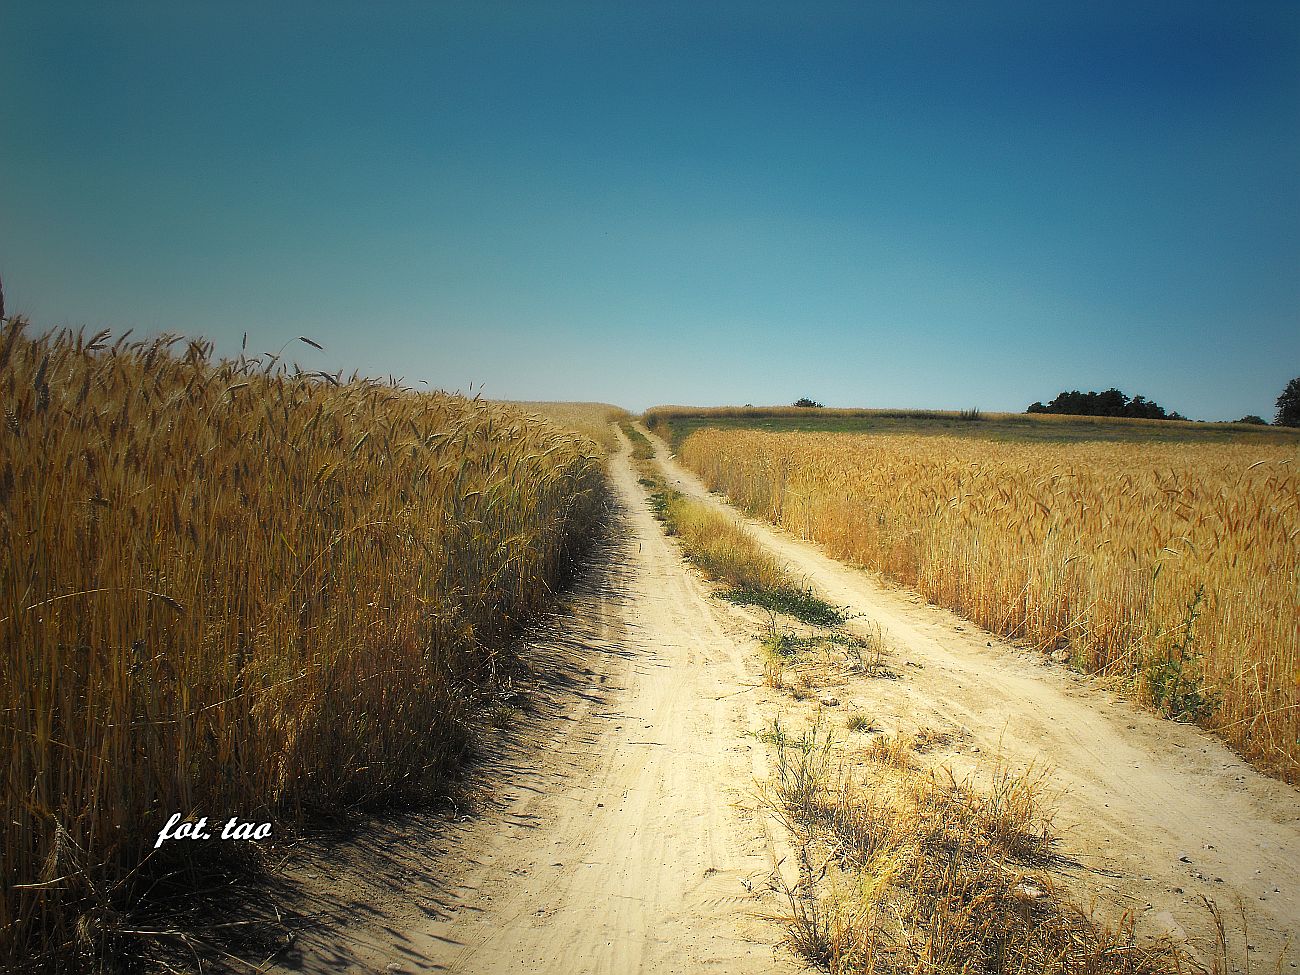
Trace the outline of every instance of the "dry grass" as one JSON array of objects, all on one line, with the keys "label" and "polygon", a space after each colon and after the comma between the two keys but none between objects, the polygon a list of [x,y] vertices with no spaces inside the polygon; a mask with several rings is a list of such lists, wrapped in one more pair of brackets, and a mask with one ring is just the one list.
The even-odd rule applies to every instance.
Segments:
[{"label": "dry grass", "polygon": [[[14,320],[0,337],[0,544],[4,551],[0,579],[0,746],[4,755],[0,965],[42,955],[91,964],[125,938],[117,912],[136,892],[136,873],[168,814],[286,821],[302,810],[392,798],[436,788],[464,750],[467,702],[491,688],[516,625],[542,607],[603,511],[602,459],[587,442],[513,408],[441,394],[420,394],[365,380],[293,374],[272,360],[211,363],[207,345],[193,341],[171,356],[172,339],[130,344],[65,332],[31,341]],[[192,844],[213,851],[238,844]]]},{"label": "dry grass", "polygon": [[1001,635],[1025,639],[1086,671],[1115,677],[1167,715],[1204,722],[1258,763],[1293,782],[1300,779],[1300,616],[1295,605],[1300,578],[1300,453],[1295,446],[1228,444],[1056,444],[998,443],[954,437],[769,434],[747,431],[700,430],[682,444],[682,461],[745,509],[819,542],[834,556],[874,568]]},{"label": "dry grass", "polygon": [[[841,609],[818,597],[806,583],[802,583],[746,532],[736,519],[709,505],[686,497],[668,487],[656,475],[643,481],[654,489],[650,499],[655,514],[664,524],[666,534],[677,537],[683,554],[711,580],[728,586],[721,596],[734,603],[761,607],[772,613],[782,613],[814,626],[827,627],[841,624],[846,619]],[[642,471],[649,471],[649,463],[642,461]]]},{"label": "dry grass", "polygon": [[790,588],[794,581],[775,558],[769,554],[733,519],[706,504],[688,498],[675,491],[666,491],[656,496],[656,509],[664,522],[667,533],[678,538],[684,554],[710,578],[740,590],[754,590]]},{"label": "dry grass", "polygon": [[986,789],[947,773],[921,770],[911,760],[906,740],[893,738],[872,755],[877,764],[858,779],[837,765],[831,738],[816,724],[796,738],[779,726],[765,738],[777,746],[777,778],[768,799],[801,844],[801,879],[798,889],[789,892],[790,913],[785,919],[790,946],[835,975],[981,972],[1024,975],[1044,973],[1173,973],[1199,970],[1183,951],[1166,941],[1139,942],[1130,916],[1111,928],[1072,902],[1051,879],[1054,840],[1050,814],[1041,801],[1042,778],[996,768]]}]

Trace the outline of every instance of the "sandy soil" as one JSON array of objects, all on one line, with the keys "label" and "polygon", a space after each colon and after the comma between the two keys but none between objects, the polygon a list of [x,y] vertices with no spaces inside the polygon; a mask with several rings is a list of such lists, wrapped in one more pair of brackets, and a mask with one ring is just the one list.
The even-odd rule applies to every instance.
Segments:
[{"label": "sandy soil", "polygon": [[[878,683],[868,711],[883,730],[908,732],[927,727],[953,739],[942,760],[958,769],[987,768],[991,756],[1000,756],[1014,767],[1045,769],[1058,792],[1056,825],[1063,833],[1062,852],[1084,866],[1077,881],[1080,892],[1137,914],[1146,924],[1203,942],[1212,928],[1203,896],[1218,904],[1239,941],[1244,908],[1251,960],[1272,968],[1291,940],[1282,968],[1295,968],[1300,960],[1300,792],[1255,770],[1221,742],[1197,728],[1157,718],[1035,653],[1023,651],[956,615],[825,555],[817,546],[765,523],[736,514],[751,534],[833,602],[865,615],[849,627],[880,625],[902,679]],[[643,429],[655,445],[662,470],[675,489],[736,513],[696,477],[670,459],[666,444]]]},{"label": "sandy soil", "polygon": [[623,452],[613,463],[613,484],[625,510],[626,532],[526,652],[536,678],[519,681],[527,711],[479,773],[489,789],[463,817],[413,815],[333,846],[298,850],[289,869],[310,893],[300,909],[318,914],[275,971],[396,971],[604,973],[797,972],[807,969],[777,943],[781,929],[768,918],[783,908],[771,882],[777,872],[796,878],[795,858],[760,805],[756,783],[767,779],[766,748],[746,732],[760,730],[760,666],[743,627],[721,610],[661,533]]},{"label": "sandy soil", "polygon": [[[757,794],[768,773],[766,748],[753,736],[777,713],[814,709],[819,695],[801,705],[762,685],[753,614],[714,600],[650,515],[625,449],[611,463],[626,529],[527,648],[533,674],[519,678],[521,708],[505,734],[488,745],[476,779],[483,784],[463,814],[421,813],[390,819],[338,844],[312,843],[291,852],[286,871],[316,918],[275,961],[276,971],[647,973],[808,971],[782,946],[776,874],[793,883],[796,859]],[[986,634],[972,624],[827,557],[813,545],[745,517],[748,530],[832,600],[863,614],[849,626],[883,628],[896,680],[849,679],[824,691],[868,709],[881,730],[939,732],[931,758],[977,774],[996,760],[1049,770],[1077,894],[1106,912],[1134,911],[1144,929],[1205,938],[1211,925],[1202,894],[1234,916],[1242,904],[1259,970],[1271,970],[1288,937],[1300,930],[1300,793],[1254,771],[1227,748],[1196,729],[1156,719],[1077,676]],[[680,491],[726,506],[674,463],[654,436],[666,476]],[[1300,938],[1281,968],[1294,968]]]}]

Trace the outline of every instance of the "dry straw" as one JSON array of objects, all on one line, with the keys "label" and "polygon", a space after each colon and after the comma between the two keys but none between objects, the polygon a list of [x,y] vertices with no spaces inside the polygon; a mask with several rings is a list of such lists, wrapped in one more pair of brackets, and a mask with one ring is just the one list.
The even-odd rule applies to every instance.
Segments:
[{"label": "dry straw", "polygon": [[800,883],[788,895],[787,944],[833,975],[886,975],[993,972],[1003,975],[1205,975],[1206,970],[1168,938],[1139,938],[1132,913],[1111,924],[1081,906],[1053,879],[1061,876],[1051,807],[1044,802],[1044,778],[1032,769],[1018,774],[1000,763],[987,770],[987,787],[970,778],[958,780],[948,769],[922,769],[913,758],[915,742],[903,736],[877,738],[866,766],[854,771],[821,728],[820,719],[799,737],[789,736],[778,723],[769,737],[776,746],[776,778],[765,798],[799,843]]}]

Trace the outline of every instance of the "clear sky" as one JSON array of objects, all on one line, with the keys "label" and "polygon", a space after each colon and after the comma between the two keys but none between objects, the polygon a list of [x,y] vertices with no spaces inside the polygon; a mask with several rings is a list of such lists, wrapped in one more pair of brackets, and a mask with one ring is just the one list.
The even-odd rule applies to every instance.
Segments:
[{"label": "clear sky", "polygon": [[839,406],[1018,409],[1068,388],[1120,387],[1196,418],[1271,417],[1273,400],[1300,368],[1300,4],[1283,2],[1023,2],[684,3],[176,2],[0,0],[0,263],[9,309],[37,322],[205,335],[231,355],[247,330],[251,351],[273,350],[300,333],[325,345],[323,354],[297,344],[303,367],[393,375],[502,398],[606,400],[636,409],[659,403],[783,403],[805,395]]}]

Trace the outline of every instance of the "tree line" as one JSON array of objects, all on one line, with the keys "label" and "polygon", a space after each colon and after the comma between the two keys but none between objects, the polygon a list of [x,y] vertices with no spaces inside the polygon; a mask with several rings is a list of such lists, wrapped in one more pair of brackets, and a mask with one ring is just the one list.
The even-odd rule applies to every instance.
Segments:
[{"label": "tree line", "polygon": [[[1111,388],[1102,392],[1090,391],[1085,393],[1078,390],[1063,391],[1048,403],[1033,402],[1025,412],[1089,416],[1125,417],[1184,420],[1188,419],[1177,412],[1170,411],[1141,395],[1130,397],[1118,389]],[[1276,402],[1275,424],[1281,426],[1300,426],[1300,376],[1289,382]],[[1265,425],[1268,421],[1251,413],[1235,422]]]},{"label": "tree line", "polygon": [[1090,391],[1086,393],[1075,390],[1062,392],[1046,405],[1041,402],[1031,403],[1026,413],[1051,413],[1058,414],[1159,419],[1186,419],[1179,414],[1168,412],[1159,404],[1140,395],[1129,397],[1115,387],[1101,392]]}]

